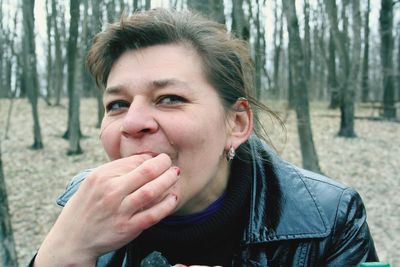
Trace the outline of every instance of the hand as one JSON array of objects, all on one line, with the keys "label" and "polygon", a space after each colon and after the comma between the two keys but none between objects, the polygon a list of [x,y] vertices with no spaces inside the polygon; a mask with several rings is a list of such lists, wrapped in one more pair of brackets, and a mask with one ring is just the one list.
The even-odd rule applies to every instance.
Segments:
[{"label": "hand", "polygon": [[40,248],[35,261],[35,266],[61,266],[69,264],[75,264],[79,266],[94,266],[97,258],[106,252],[118,249],[137,237],[142,232],[173,212],[177,204],[177,196],[167,192],[178,182],[179,169],[173,166],[170,158],[165,154],[161,154],[153,158],[148,155],[137,155],[110,162],[94,170],[82,183],[79,189],[66,205]]}]

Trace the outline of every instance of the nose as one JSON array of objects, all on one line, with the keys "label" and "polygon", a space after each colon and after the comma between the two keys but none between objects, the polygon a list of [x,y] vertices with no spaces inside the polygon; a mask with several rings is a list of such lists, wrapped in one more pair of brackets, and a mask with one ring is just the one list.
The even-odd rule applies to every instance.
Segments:
[{"label": "nose", "polygon": [[159,126],[153,115],[151,111],[151,107],[142,101],[138,100],[134,100],[131,104],[128,111],[124,117],[122,122],[121,129],[121,133],[124,137],[129,138],[138,138],[142,137],[147,134],[151,134],[156,132],[158,130]]}]

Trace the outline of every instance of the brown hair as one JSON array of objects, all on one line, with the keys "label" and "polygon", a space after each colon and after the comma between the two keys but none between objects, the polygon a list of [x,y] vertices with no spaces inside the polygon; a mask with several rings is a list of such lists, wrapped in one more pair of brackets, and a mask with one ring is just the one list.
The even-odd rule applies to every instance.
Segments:
[{"label": "brown hair", "polygon": [[[248,48],[248,44],[227,32],[225,26],[216,22],[207,19],[198,14],[187,11],[179,11],[161,8],[135,13],[130,16],[123,16],[119,22],[111,24],[103,31],[96,35],[87,57],[87,65],[91,74],[100,88],[105,88],[110,71],[114,63],[125,51],[143,48],[155,45],[177,43],[188,45],[196,50],[203,62],[204,72],[208,80],[218,92],[225,108],[231,108],[238,98],[243,97],[249,100],[251,106],[268,112],[271,116],[276,117],[268,108],[252,96],[253,82],[253,69]],[[268,136],[264,130],[262,135],[269,140]],[[254,130],[260,129],[259,124]]]}]

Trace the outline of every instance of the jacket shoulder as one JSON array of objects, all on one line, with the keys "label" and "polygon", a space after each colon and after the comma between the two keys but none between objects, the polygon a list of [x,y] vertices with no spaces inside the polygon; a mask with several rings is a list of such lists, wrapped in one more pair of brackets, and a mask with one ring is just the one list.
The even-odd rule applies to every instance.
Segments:
[{"label": "jacket shoulder", "polygon": [[336,187],[343,190],[348,188],[350,187],[336,180],[330,178],[322,174],[320,174],[310,171],[296,167],[295,167],[301,174],[305,179],[309,179],[311,181],[315,181],[316,183],[320,183],[325,184],[328,186]]},{"label": "jacket shoulder", "polygon": [[340,211],[348,208],[352,203],[356,204],[353,208],[364,210],[364,207],[360,196],[356,190],[349,186],[320,174],[305,170],[297,168],[301,174],[304,180],[308,187],[311,194],[313,194],[315,198],[326,215],[328,220],[333,227],[335,220],[340,219]]}]

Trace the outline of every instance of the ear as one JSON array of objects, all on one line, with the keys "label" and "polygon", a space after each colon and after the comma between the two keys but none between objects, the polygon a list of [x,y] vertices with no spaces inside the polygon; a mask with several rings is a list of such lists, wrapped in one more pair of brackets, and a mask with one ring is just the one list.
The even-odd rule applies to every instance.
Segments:
[{"label": "ear", "polygon": [[229,118],[229,128],[226,149],[227,151],[231,146],[236,149],[243,143],[247,141],[252,133],[253,129],[253,113],[250,107],[248,100],[244,98],[239,98],[233,106],[232,110],[230,111]]}]

